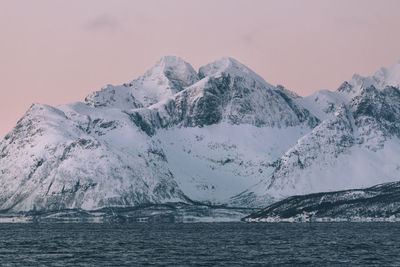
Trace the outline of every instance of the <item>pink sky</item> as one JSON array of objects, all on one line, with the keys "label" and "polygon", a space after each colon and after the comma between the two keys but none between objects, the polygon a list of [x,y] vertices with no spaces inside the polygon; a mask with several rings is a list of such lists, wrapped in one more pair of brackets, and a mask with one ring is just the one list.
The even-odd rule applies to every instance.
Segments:
[{"label": "pink sky", "polygon": [[0,117],[0,136],[5,135],[33,102],[55,105],[76,101],[82,101],[87,94],[108,84],[119,84],[130,81],[143,73],[164,55],[176,55],[182,57],[196,68],[223,56],[231,56],[250,67],[272,84],[282,84],[301,95],[307,95],[319,89],[335,90],[343,81],[349,79],[354,72],[369,76],[380,67],[390,65],[400,59],[400,1],[382,0],[303,0],[284,1],[248,0],[204,0],[200,1],[178,0],[141,1],[125,0],[82,0],[78,1],[44,0],[27,1],[0,0],[0,90],[1,94]]}]

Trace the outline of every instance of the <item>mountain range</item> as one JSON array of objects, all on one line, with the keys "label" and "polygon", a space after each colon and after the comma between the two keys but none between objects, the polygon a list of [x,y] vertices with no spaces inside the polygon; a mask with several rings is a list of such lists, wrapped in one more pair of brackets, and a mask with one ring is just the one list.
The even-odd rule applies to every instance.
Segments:
[{"label": "mountain range", "polygon": [[301,97],[280,85],[274,87],[246,66],[234,59],[226,57],[206,65],[195,71],[191,65],[178,57],[168,56],[162,58],[150,69],[137,79],[119,86],[108,85],[86,97],[84,101],[54,107],[42,104],[33,104],[17,124],[0,142],[0,211],[7,212],[52,211],[74,209],[90,211],[108,208],[125,208],[156,204],[177,203],[184,205],[221,205],[225,207],[261,208],[290,196],[303,194],[368,187],[376,184],[397,181],[400,173],[400,61],[388,68],[382,68],[369,78],[355,75],[334,91],[321,90],[307,97]]}]

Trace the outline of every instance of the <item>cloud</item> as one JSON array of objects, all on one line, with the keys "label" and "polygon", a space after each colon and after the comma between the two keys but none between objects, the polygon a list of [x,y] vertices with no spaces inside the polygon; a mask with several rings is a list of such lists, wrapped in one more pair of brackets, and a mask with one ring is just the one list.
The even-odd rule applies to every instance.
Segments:
[{"label": "cloud", "polygon": [[255,34],[251,33],[245,33],[247,34],[242,34],[240,37],[241,41],[247,44],[253,44],[254,42],[254,40]]},{"label": "cloud", "polygon": [[256,28],[252,28],[254,29],[250,29],[244,32],[239,35],[239,41],[247,45],[254,45],[259,39],[258,37],[264,34],[265,29],[263,30],[258,29]]},{"label": "cloud", "polygon": [[120,29],[120,21],[116,18],[112,16],[106,14],[102,14],[95,17],[86,23],[85,28],[92,31],[105,31],[103,30],[112,31],[116,31]]}]

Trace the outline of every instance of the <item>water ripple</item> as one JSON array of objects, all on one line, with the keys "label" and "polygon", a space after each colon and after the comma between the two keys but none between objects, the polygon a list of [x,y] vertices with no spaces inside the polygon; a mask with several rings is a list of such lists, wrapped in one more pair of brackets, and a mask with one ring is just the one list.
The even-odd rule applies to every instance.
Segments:
[{"label": "water ripple", "polygon": [[0,224],[0,261],[2,266],[50,265],[55,266],[120,266],[124,265],[135,266],[192,266],[196,265],[225,266],[251,266],[270,265],[280,266],[284,265],[335,266],[349,265],[356,266],[395,266],[400,264],[400,223],[321,223],[297,224],[195,223],[197,224]]}]

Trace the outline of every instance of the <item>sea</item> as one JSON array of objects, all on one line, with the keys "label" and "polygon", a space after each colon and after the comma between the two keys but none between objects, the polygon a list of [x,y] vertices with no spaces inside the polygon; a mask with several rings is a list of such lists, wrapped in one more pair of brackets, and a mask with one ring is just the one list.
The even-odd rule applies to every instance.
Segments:
[{"label": "sea", "polygon": [[140,223],[126,224],[86,223],[0,223],[0,266],[304,266],[400,266],[400,223],[254,223],[232,222],[230,223],[176,223],[154,224]]}]

